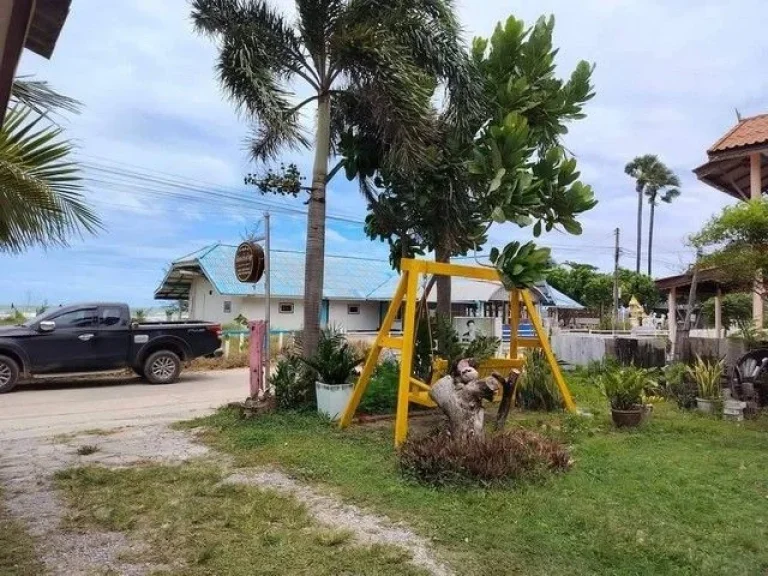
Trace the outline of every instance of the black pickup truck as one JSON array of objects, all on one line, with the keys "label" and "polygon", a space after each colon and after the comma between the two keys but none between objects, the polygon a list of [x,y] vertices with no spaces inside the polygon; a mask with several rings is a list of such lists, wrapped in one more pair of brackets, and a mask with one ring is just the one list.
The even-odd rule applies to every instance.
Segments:
[{"label": "black pickup truck", "polygon": [[221,328],[219,324],[194,321],[162,322],[132,322],[128,305],[119,303],[95,303],[59,307],[18,326],[0,327],[0,393],[7,392],[14,388],[21,377],[37,374],[55,374],[100,371],[130,368],[152,384],[173,383],[179,376],[183,362],[201,356],[210,356],[220,353],[221,341]]}]

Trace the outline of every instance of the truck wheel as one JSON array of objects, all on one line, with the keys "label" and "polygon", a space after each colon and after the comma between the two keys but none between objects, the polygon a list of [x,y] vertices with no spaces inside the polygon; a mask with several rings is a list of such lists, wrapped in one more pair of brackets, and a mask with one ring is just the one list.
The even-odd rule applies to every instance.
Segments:
[{"label": "truck wheel", "polygon": [[0,393],[10,392],[15,387],[18,382],[19,376],[19,366],[14,360],[6,356],[0,355]]},{"label": "truck wheel", "polygon": [[171,383],[177,380],[181,371],[181,360],[176,354],[168,350],[163,350],[152,353],[148,356],[144,364],[144,375],[150,384],[166,384]]}]

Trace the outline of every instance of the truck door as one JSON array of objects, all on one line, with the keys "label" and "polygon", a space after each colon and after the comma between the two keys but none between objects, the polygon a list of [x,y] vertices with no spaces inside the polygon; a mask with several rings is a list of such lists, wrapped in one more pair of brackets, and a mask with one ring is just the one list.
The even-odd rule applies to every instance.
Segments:
[{"label": "truck door", "polygon": [[93,340],[93,352],[94,362],[98,370],[116,369],[127,366],[130,333],[128,313],[126,308],[118,306],[101,306],[98,310],[97,326]]},{"label": "truck door", "polygon": [[28,348],[33,371],[42,373],[47,372],[71,372],[91,370],[93,365],[93,341],[95,334],[97,308],[89,307],[65,312],[57,316],[51,316],[46,319],[55,322],[55,327],[52,331],[39,333],[29,339],[25,344]]}]

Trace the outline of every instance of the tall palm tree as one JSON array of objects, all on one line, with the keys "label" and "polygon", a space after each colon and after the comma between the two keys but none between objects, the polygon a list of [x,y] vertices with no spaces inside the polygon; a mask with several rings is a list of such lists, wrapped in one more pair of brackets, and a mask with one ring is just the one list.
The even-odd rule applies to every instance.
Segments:
[{"label": "tall palm tree", "polygon": [[[648,195],[651,206],[651,219],[649,237],[649,261],[648,268],[650,276],[651,268],[651,258],[650,249],[652,241],[654,211],[656,202],[659,192],[672,186],[680,186],[677,177],[660,160],[657,155],[647,154],[635,158],[625,166],[625,173],[636,180],[636,190],[638,197],[637,224],[637,249],[636,272],[640,274],[641,262],[642,238],[642,221],[643,195]],[[668,198],[660,198],[666,202],[670,202],[675,197],[679,195],[679,190],[674,190]]]},{"label": "tall palm tree", "polygon": [[[391,161],[406,164],[418,158],[432,113],[430,102],[437,81],[445,81],[450,91],[457,94],[466,81],[467,60],[450,0],[295,0],[297,17],[293,26],[265,0],[192,0],[192,17],[195,29],[216,39],[219,49],[217,69],[220,82],[239,110],[255,123],[249,151],[256,161],[274,160],[284,147],[310,147],[311,141],[301,127],[300,111],[309,103],[316,102],[314,163],[308,205],[304,308],[304,350],[310,355],[317,346],[324,271],[326,183],[342,165],[328,171],[329,156],[335,151],[339,136],[331,119],[342,111],[341,103],[351,95],[367,106],[380,138],[386,142]],[[305,83],[299,91],[296,80]]]},{"label": "tall palm tree", "polygon": [[668,168],[665,165],[661,164],[657,177],[647,185],[645,191],[650,207],[648,244],[648,275],[652,277],[652,256],[655,209],[659,201],[669,204],[682,193],[679,190],[680,183],[679,178]]},{"label": "tall palm tree", "polygon": [[83,201],[82,186],[78,166],[70,160],[73,145],[61,138],[62,129],[50,121],[50,115],[60,109],[72,112],[79,108],[76,101],[56,93],[44,82],[17,79],[12,88],[13,103],[0,130],[0,241],[0,252],[19,253],[33,246],[65,245],[72,236],[85,232],[94,233],[100,226],[99,219]]}]

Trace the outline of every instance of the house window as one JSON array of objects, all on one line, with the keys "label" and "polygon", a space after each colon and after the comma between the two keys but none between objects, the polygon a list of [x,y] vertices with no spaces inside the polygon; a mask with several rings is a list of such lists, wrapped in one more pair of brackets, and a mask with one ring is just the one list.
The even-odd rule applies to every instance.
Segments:
[{"label": "house window", "polygon": [[232,312],[232,302],[230,301],[224,301],[223,304],[223,312],[228,314]]},{"label": "house window", "polygon": [[294,303],[290,302],[280,302],[279,305],[279,313],[284,314],[293,314],[294,312]]},{"label": "house window", "polygon": [[357,304],[348,304],[347,311],[348,309],[348,314],[352,315],[355,314],[360,314],[360,306]]}]

